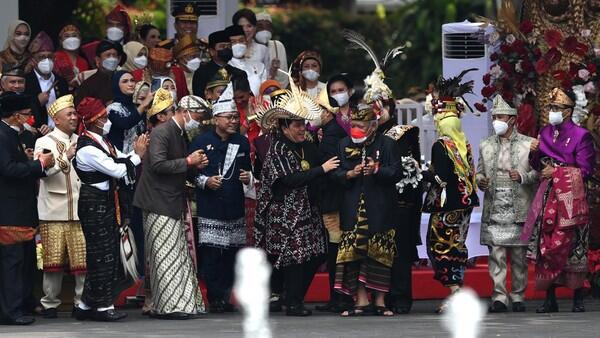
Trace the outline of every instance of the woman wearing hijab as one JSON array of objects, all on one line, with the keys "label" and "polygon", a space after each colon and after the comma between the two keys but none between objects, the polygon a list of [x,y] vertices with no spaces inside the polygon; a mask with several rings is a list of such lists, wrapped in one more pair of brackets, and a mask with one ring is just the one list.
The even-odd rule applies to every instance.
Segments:
[{"label": "woman wearing hijab", "polygon": [[141,43],[136,41],[130,41],[124,45],[123,49],[125,54],[127,58],[125,63],[122,68],[124,70],[130,72],[134,71],[138,69],[143,69],[147,66],[148,62],[148,48]]},{"label": "woman wearing hijab", "polygon": [[[423,211],[431,214],[429,222],[427,237],[427,246],[428,254],[434,270],[434,278],[455,293],[462,287],[468,256],[467,248],[465,242],[473,208],[480,205],[475,187],[475,172],[471,148],[461,127],[460,118],[463,106],[455,99],[472,90],[472,84],[460,84],[461,75],[456,79],[440,80],[434,93],[437,98],[432,100],[432,110],[434,117],[434,121],[439,138],[432,147],[432,158],[430,170],[424,173],[424,178],[431,183],[424,202]],[[448,303],[444,302],[436,309],[437,314],[445,311]]]},{"label": "woman wearing hijab", "polygon": [[112,78],[112,87],[114,94],[114,100],[107,108],[108,117],[112,125],[111,129],[107,136],[110,142],[120,151],[125,151],[129,152],[133,148],[134,142],[137,136],[145,132],[144,115],[145,111],[152,101],[152,95],[148,95],[144,101],[137,107],[133,100],[133,96],[136,84],[131,73],[122,70],[115,72]]},{"label": "woman wearing hijab", "polygon": [[20,20],[15,20],[9,25],[7,37],[4,48],[0,53],[0,69],[3,69],[5,65],[13,66],[26,64],[28,58],[27,47],[31,37],[31,28],[27,22]]},{"label": "woman wearing hijab", "polygon": [[77,76],[82,72],[86,71],[90,68],[87,60],[80,55],[81,34],[78,28],[73,25],[66,25],[59,33],[59,40],[61,48],[55,53],[54,64],[54,68],[56,73],[64,78],[68,81],[71,88],[79,87],[81,79]]}]

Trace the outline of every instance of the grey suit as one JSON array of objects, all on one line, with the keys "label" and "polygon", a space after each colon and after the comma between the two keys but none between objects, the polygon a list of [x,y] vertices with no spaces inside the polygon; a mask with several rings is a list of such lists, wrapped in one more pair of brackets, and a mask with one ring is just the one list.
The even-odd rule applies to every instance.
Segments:
[{"label": "grey suit", "polygon": [[188,171],[186,159],[187,153],[187,147],[184,133],[172,119],[152,129],[149,147],[142,163],[143,171],[134,196],[134,205],[144,211],[166,216],[175,219],[181,219],[184,211],[186,194],[185,189],[185,183]]}]

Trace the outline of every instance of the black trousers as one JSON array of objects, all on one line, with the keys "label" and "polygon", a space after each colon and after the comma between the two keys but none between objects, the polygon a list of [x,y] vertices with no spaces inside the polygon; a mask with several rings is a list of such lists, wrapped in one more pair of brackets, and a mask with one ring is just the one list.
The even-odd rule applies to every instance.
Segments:
[{"label": "black trousers", "polygon": [[322,259],[313,259],[313,260],[300,264],[295,264],[288,266],[282,268],[284,279],[284,283],[286,294],[286,302],[287,306],[296,306],[302,304],[307,291],[319,266],[322,262]]},{"label": "black trousers", "polygon": [[[26,257],[31,255],[30,251],[32,246],[33,241],[29,241],[10,245],[0,245],[0,308],[2,320],[13,320],[21,317],[28,311],[26,302],[31,296],[33,280],[25,281],[24,278],[27,274],[26,272],[30,267],[26,266]],[[35,243],[32,247],[35,248]],[[34,264],[33,269],[36,269]]]},{"label": "black trousers", "polygon": [[234,265],[237,252],[240,248],[219,248],[202,245],[199,251],[202,258],[201,269],[201,274],[206,284],[208,303],[214,303],[222,301],[229,302],[229,299],[234,280]]},{"label": "black trousers", "polygon": [[86,243],[86,255],[87,271],[82,298],[83,303],[95,309],[112,306],[123,279],[123,270],[120,259],[119,238],[116,221],[114,199],[112,192],[100,190],[84,184],[81,188],[78,209],[80,220]]}]

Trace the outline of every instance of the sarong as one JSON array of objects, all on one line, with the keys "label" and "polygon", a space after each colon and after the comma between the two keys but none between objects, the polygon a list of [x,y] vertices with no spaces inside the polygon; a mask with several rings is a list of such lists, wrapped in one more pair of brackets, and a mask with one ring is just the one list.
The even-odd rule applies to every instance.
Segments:
[{"label": "sarong", "polygon": [[57,272],[67,270],[74,274],[82,274],[86,272],[86,247],[85,238],[79,221],[42,221],[39,229],[41,237],[43,250],[43,268],[45,272]]},{"label": "sarong", "polygon": [[434,279],[438,280],[445,286],[457,285],[462,286],[468,257],[468,253],[465,241],[467,236],[472,208],[468,208],[463,210],[431,213],[427,238],[427,245],[428,255],[434,271]]},{"label": "sarong", "polygon": [[145,250],[149,268],[150,282],[153,300],[153,307],[157,314],[166,314],[177,312],[192,314],[205,312],[204,304],[198,283],[192,258],[188,246],[183,221],[152,213],[144,213]]},{"label": "sarong", "polygon": [[338,292],[351,296],[355,295],[361,282],[365,288],[380,292],[389,292],[391,276],[391,268],[396,251],[395,239],[395,230],[391,229],[385,232],[370,234],[364,198],[361,194],[358,208],[357,223],[352,231],[343,231],[340,240],[337,258],[336,274],[334,288]]}]

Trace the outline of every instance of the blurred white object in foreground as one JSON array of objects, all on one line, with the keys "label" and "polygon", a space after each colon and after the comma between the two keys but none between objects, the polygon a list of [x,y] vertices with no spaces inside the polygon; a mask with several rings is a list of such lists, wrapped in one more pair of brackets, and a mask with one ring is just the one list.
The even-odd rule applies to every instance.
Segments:
[{"label": "blurred white object in foreground", "polygon": [[243,248],[237,255],[235,267],[236,277],[234,287],[235,296],[244,313],[243,329],[245,338],[272,338],[271,331],[268,319],[269,313],[269,299],[270,293],[269,284],[271,272],[271,268],[266,258],[264,251],[254,248]]},{"label": "blurred white object in foreground", "polygon": [[453,338],[476,338],[480,332],[481,323],[486,313],[486,309],[483,303],[472,289],[467,288],[463,288],[459,291],[448,298],[448,308],[444,313],[443,324],[451,333]]}]

